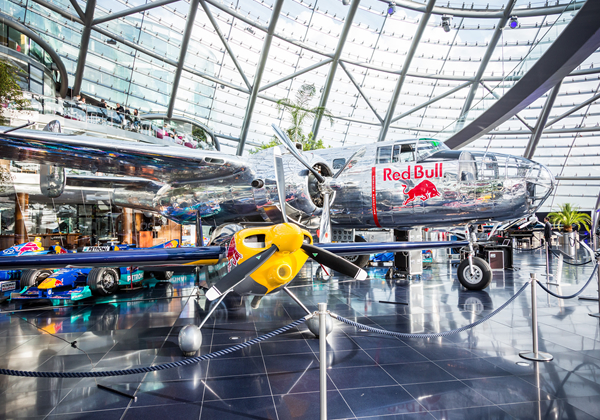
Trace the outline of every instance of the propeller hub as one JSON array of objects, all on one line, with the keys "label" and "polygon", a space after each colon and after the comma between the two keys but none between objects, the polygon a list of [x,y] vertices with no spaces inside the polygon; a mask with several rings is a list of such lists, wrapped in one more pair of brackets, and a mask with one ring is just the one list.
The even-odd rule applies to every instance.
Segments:
[{"label": "propeller hub", "polygon": [[279,251],[284,252],[293,252],[297,250],[302,246],[304,235],[299,227],[293,224],[287,223],[283,223],[273,226],[271,230],[272,243],[276,245]]}]

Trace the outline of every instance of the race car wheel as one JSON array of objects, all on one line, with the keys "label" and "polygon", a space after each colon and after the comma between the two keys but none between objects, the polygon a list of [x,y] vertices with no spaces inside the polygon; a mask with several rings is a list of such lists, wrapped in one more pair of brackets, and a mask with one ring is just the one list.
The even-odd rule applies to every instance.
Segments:
[{"label": "race car wheel", "polygon": [[[360,255],[344,256],[343,258],[347,260],[360,268],[364,268],[368,263],[370,259],[370,255],[366,254],[368,255]],[[354,242],[367,242],[365,239],[360,236],[355,236],[355,238]]]},{"label": "race car wheel", "polygon": [[168,280],[172,278],[174,273],[173,271],[155,271],[153,272],[152,272],[156,280]]},{"label": "race car wheel", "polygon": [[29,269],[23,272],[21,276],[20,281],[21,288],[25,287],[36,286],[40,284],[44,280],[52,274],[52,270]]},{"label": "race car wheel", "polygon": [[463,286],[469,290],[483,290],[490,284],[492,277],[492,270],[488,263],[484,260],[477,257],[473,257],[473,272],[472,275],[469,266],[469,260],[467,259],[463,260],[459,265],[457,271],[458,279]]},{"label": "race car wheel", "polygon": [[98,267],[91,270],[87,278],[87,283],[93,295],[98,296],[109,296],[115,293],[119,287],[119,274],[115,269],[102,267]]}]

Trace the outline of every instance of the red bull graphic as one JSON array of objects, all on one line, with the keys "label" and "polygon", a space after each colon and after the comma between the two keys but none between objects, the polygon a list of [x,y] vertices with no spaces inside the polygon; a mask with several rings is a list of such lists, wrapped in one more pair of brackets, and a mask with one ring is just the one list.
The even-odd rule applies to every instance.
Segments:
[{"label": "red bull graphic", "polygon": [[416,179],[415,180],[424,178],[428,179],[433,178],[443,177],[443,163],[436,163],[432,169],[426,169],[421,165],[414,165],[414,167],[408,166],[406,170],[402,171],[394,171],[390,168],[383,168],[383,181],[395,181]]},{"label": "red bull graphic", "polygon": [[403,185],[403,194],[408,195],[407,199],[404,201],[403,206],[405,206],[418,198],[425,201],[433,197],[441,196],[434,184],[428,180],[424,180],[411,189],[407,191],[407,185]]},{"label": "red bull graphic", "polygon": [[228,272],[230,272],[236,265],[237,267],[238,261],[244,256],[237,251],[235,243],[235,238],[232,238],[228,248],[227,254],[228,264]]}]

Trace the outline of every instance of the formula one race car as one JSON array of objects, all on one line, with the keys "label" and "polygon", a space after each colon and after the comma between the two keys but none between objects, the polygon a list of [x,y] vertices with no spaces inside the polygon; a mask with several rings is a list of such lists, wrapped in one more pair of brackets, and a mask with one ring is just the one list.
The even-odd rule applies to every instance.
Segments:
[{"label": "formula one race car", "polygon": [[[4,270],[0,271],[0,298],[5,294],[19,290],[25,287],[31,286],[39,283],[49,275],[53,270],[46,269],[44,270]],[[68,251],[57,245],[50,246],[47,250],[42,247],[41,238],[37,237],[31,242],[26,242],[21,244],[15,245],[0,252],[0,263],[3,256],[15,256],[51,254],[61,254],[68,253]]]},{"label": "formula one race car", "polygon": [[[18,293],[11,293],[11,300],[34,300],[47,299],[61,301],[69,300],[75,301],[94,296],[109,296],[117,292],[119,288],[140,286],[144,279],[144,271],[138,267],[122,267],[118,268],[106,267],[97,267],[93,268],[65,268],[46,274],[41,274],[36,278],[44,277],[43,281],[35,285],[26,286]],[[81,252],[125,251],[132,248],[128,245],[114,245],[112,246],[102,246],[84,247]],[[151,248],[179,248],[179,240],[172,240],[164,243]],[[172,272],[153,272],[156,279],[167,279]],[[49,270],[27,270],[33,272],[41,272]]]}]

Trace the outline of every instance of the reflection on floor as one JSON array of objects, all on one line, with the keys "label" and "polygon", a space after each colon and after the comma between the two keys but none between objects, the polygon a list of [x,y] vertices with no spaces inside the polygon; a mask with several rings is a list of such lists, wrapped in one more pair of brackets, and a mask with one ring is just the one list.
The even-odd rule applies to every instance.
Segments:
[{"label": "reflection on floor", "polygon": [[[496,317],[472,330],[440,340],[399,339],[363,332],[335,321],[335,331],[328,337],[328,418],[443,419],[600,419],[600,321],[587,315],[598,310],[598,302],[575,299],[561,302],[538,289],[540,350],[551,353],[556,358],[550,363],[527,362],[518,356],[519,351],[532,349],[530,326],[530,293],[525,293]],[[136,401],[99,389],[93,379],[38,379],[0,376],[0,419],[46,418],[80,419],[317,419],[319,414],[318,342],[303,326],[239,352],[196,365],[147,374],[97,379],[101,383],[138,396]],[[176,361],[182,358],[176,339],[181,326],[201,322],[208,309],[204,298],[189,298],[194,290],[193,279],[182,276],[172,279],[173,288],[121,292],[112,302],[51,309],[22,306],[34,310],[0,315],[0,367],[21,370],[57,371],[114,370]],[[521,270],[496,272],[491,287],[483,292],[463,292],[458,286],[452,268],[447,263],[435,264],[418,280],[393,282],[385,279],[385,269],[369,269],[370,279],[360,283],[335,275],[328,281],[310,279],[319,265],[307,265],[293,285],[295,293],[313,311],[319,302],[326,301],[330,310],[359,322],[399,332],[443,332],[472,322],[502,304],[520,288],[530,272],[543,273],[544,257],[538,252],[516,252],[515,263]],[[229,298],[204,327],[202,353],[218,350],[273,330],[305,315],[285,293],[263,299],[260,309],[252,310],[247,300]],[[564,266],[561,287],[553,287],[564,295],[578,290],[591,275],[591,265],[579,267]],[[77,343],[87,355],[46,332]],[[172,290],[171,299],[147,300]],[[595,281],[583,295],[596,295]],[[409,302],[407,306],[379,301]]]}]

